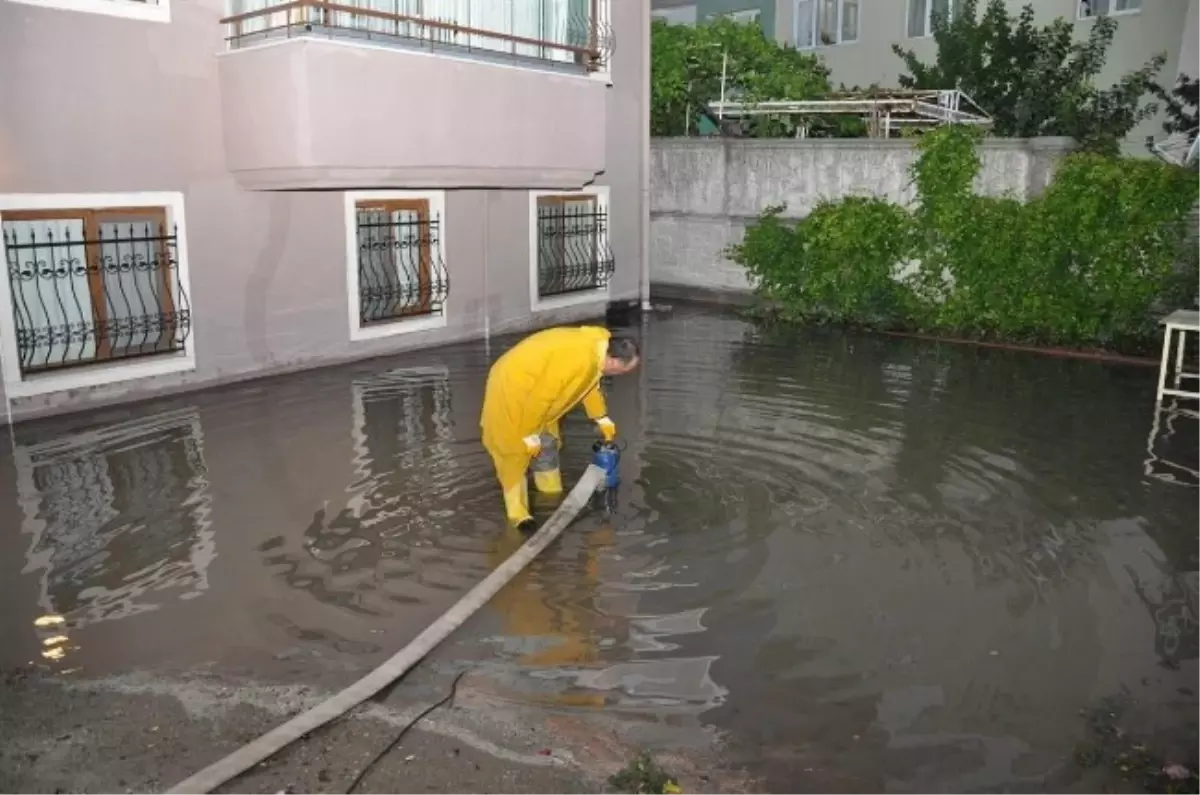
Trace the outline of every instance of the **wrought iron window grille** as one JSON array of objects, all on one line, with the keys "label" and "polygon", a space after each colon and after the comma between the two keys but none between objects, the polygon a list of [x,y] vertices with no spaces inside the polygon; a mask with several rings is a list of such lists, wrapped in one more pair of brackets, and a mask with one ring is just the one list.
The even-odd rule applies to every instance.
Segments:
[{"label": "wrought iron window grille", "polygon": [[360,324],[364,326],[414,317],[442,315],[450,288],[449,275],[442,256],[440,215],[429,211],[428,203],[422,199],[391,202],[360,204],[357,209],[358,259]]},{"label": "wrought iron window grille", "polygon": [[[53,370],[184,351],[192,327],[191,304],[180,279],[177,254],[177,229],[167,226],[162,211],[58,211],[50,212],[5,212],[3,219],[3,238],[20,370],[23,375]],[[107,216],[158,215],[161,221],[104,220]]]},{"label": "wrought iron window grille", "polygon": [[607,286],[614,270],[614,261],[608,239],[608,211],[592,197],[555,196],[539,198],[537,208],[538,274],[538,296],[544,298],[603,289]]}]

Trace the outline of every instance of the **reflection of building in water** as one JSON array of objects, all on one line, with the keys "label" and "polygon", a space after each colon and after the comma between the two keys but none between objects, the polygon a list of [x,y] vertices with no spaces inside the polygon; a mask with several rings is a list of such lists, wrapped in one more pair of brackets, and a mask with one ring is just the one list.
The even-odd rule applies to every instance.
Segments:
[{"label": "reflection of building in water", "polygon": [[352,381],[354,476],[345,505],[320,509],[304,533],[302,552],[281,550],[286,539],[272,539],[262,546],[267,560],[291,586],[309,591],[317,600],[363,614],[388,614],[395,605],[421,602],[424,587],[458,587],[457,578],[465,572],[455,572],[442,542],[454,533],[446,519],[454,514],[463,484],[456,479],[460,468],[455,464],[451,388],[446,367],[396,369]]},{"label": "reflection of building in water", "polygon": [[165,413],[33,444],[16,444],[14,448],[20,500],[25,514],[22,531],[32,536],[24,573],[41,570],[41,616],[35,622],[49,660],[63,657],[68,631],[98,622],[117,619],[156,609],[169,594],[181,599],[195,598],[208,588],[207,570],[216,552],[209,519],[210,503],[199,416],[192,410]]}]

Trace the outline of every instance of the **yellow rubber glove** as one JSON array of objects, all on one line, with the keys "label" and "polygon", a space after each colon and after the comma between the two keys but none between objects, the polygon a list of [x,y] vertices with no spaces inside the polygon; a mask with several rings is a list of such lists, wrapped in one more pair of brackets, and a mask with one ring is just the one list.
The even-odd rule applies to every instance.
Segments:
[{"label": "yellow rubber glove", "polygon": [[617,432],[615,424],[609,417],[605,416],[595,420],[602,438],[606,442],[611,442],[615,437]]},{"label": "yellow rubber glove", "polygon": [[534,434],[523,438],[527,451],[531,457],[537,457],[541,451],[541,439],[539,434]]}]

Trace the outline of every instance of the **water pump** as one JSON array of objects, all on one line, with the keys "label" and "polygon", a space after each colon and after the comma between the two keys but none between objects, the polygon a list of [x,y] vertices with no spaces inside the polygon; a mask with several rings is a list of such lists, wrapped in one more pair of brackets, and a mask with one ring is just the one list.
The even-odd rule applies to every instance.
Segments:
[{"label": "water pump", "polygon": [[605,478],[601,485],[598,489],[612,489],[618,486],[620,481],[619,472],[620,450],[615,442],[604,442],[598,441],[593,446],[592,464],[605,472]]}]

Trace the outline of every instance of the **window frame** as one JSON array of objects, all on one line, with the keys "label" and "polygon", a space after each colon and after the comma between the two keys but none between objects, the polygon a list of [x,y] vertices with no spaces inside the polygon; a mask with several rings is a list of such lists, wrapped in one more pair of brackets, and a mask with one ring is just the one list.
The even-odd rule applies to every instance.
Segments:
[{"label": "window frame", "polygon": [[[47,368],[28,373],[22,373],[17,343],[12,286],[7,277],[0,280],[0,374],[8,398],[24,398],[76,389],[83,389],[134,380],[192,371],[196,368],[197,313],[193,303],[189,316],[188,341],[182,350],[158,352],[152,355],[98,361],[77,367]],[[100,213],[144,213],[160,211],[165,225],[175,231],[175,275],[184,296],[192,296],[189,274],[187,232],[183,194],[179,192],[146,192],[114,194],[0,194],[0,221],[58,217],[80,218],[79,212]],[[0,237],[0,248],[7,263],[4,238]]]},{"label": "window frame", "polygon": [[[863,0],[858,0],[859,12],[854,39],[843,39],[844,11],[846,0],[836,0],[837,18],[835,22],[836,40],[827,43],[822,40],[823,0],[793,0],[793,19],[792,42],[796,49],[808,51],[822,48],[846,46],[858,43],[861,38],[862,16],[861,9]],[[799,24],[801,17],[800,8],[802,3],[810,3],[812,9],[809,13],[812,23],[813,39],[811,44],[800,44],[799,39]]]},{"label": "window frame", "polygon": [[[347,303],[350,341],[355,342],[374,340],[398,335],[445,328],[450,314],[451,298],[448,291],[439,314],[407,313],[391,318],[365,324],[361,322],[362,310],[359,275],[359,261],[358,212],[360,204],[370,203],[382,206],[411,207],[418,202],[423,202],[428,217],[438,219],[438,246],[442,262],[445,263],[446,238],[448,225],[445,210],[445,192],[441,190],[424,191],[374,190],[372,191],[344,191],[344,213]],[[432,250],[421,254],[421,267],[424,271],[431,266]],[[447,279],[450,266],[446,263]]]},{"label": "window frame", "polygon": [[1108,4],[1108,10],[1102,13],[1084,14],[1084,7],[1089,4],[1089,0],[1076,0],[1076,21],[1088,21],[1103,17],[1119,17],[1136,15],[1141,13],[1144,5],[1143,0],[1136,0],[1138,3],[1137,7],[1114,10],[1113,5],[1118,0],[1105,0]]},{"label": "window frame", "polygon": [[594,185],[572,190],[542,191],[529,191],[529,290],[531,311],[536,312],[597,303],[607,304],[611,293],[611,278],[597,288],[544,297],[540,295],[539,240],[539,208],[541,199],[560,198],[567,202],[574,197],[594,197],[598,212],[603,212],[607,217],[609,230],[611,230],[610,188],[604,185]]},{"label": "window frame", "polygon": [[762,8],[758,6],[752,6],[746,8],[719,13],[715,16],[724,17],[737,24],[748,24],[759,23],[761,19]]},{"label": "window frame", "polygon": [[169,23],[171,19],[170,0],[157,0],[153,3],[142,0],[10,0],[15,3],[80,13],[95,14],[146,22]]},{"label": "window frame", "polygon": [[[926,39],[933,37],[932,20],[934,0],[906,0],[904,22],[906,39]],[[912,35],[908,29],[908,25],[910,17],[911,5],[914,1],[925,3],[925,9],[923,25],[924,32],[920,35]],[[950,19],[954,19],[960,0],[947,0]]]}]

